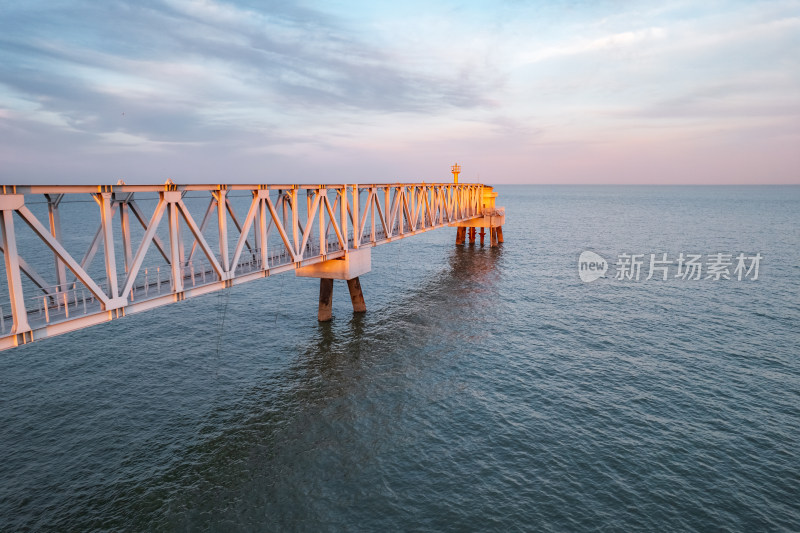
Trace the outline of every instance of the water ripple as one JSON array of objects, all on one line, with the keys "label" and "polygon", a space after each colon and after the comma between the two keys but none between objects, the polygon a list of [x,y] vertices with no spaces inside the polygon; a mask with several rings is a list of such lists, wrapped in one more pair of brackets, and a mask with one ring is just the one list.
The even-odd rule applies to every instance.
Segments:
[{"label": "water ripple", "polygon": [[[800,235],[795,229],[800,192],[774,189],[636,188],[500,187],[509,215],[503,248],[453,247],[449,231],[432,232],[374,250],[373,272],[362,279],[370,312],[353,317],[343,285],[336,284],[333,323],[315,322],[316,284],[284,275],[232,289],[224,330],[219,320],[220,296],[199,298],[4,353],[0,359],[0,481],[0,530],[102,530],[323,531],[327,530],[502,531],[800,531],[800,362],[800,302],[795,289]],[[605,252],[714,252],[718,249],[762,251],[770,260],[759,283],[578,281],[575,260],[584,248]],[[758,218],[760,224],[731,231],[732,208]]]}]

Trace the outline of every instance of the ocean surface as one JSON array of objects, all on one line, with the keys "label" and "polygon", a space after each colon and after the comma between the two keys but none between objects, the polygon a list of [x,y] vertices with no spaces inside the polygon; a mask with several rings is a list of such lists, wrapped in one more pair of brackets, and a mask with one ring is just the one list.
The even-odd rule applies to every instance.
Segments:
[{"label": "ocean surface", "polygon": [[[506,207],[505,243],[498,248],[454,245],[455,228],[441,229],[373,249],[372,272],[360,278],[369,312],[354,317],[344,281],[334,284],[334,321],[322,324],[316,321],[318,282],[286,273],[0,353],[0,531],[800,531],[800,187],[661,187],[497,186],[498,204]],[[651,253],[660,259],[676,260],[680,254],[731,254],[730,279],[681,279],[674,264],[665,282],[660,273],[647,280]],[[579,276],[578,257],[587,249],[609,261],[607,276],[585,284]],[[614,276],[620,254],[642,254],[641,279]],[[737,255],[761,256],[757,280],[754,271],[735,273]]]}]

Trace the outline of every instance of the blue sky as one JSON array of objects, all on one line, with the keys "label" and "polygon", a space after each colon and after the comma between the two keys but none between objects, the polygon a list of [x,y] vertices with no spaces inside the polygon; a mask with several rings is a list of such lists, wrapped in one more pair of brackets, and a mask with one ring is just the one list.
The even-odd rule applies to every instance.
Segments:
[{"label": "blue sky", "polygon": [[733,1],[375,2],[290,2],[151,0],[135,2],[27,1],[0,6],[0,182],[5,183],[59,182],[64,183],[161,183],[169,177],[177,182],[305,182],[356,183],[447,179],[450,164],[461,162],[464,178],[493,183],[800,183],[800,1]]}]

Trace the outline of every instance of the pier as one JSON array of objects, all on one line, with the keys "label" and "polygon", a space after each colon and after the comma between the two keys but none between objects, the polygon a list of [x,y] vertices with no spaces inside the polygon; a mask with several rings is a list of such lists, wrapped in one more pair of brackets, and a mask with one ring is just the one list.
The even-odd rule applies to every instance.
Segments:
[{"label": "pier", "polygon": [[[0,350],[93,325],[287,271],[320,280],[318,321],[330,320],[334,279],[346,280],[354,312],[366,312],[366,303],[359,277],[371,270],[371,248],[442,227],[456,227],[456,244],[483,242],[487,230],[491,247],[503,241],[504,209],[495,206],[496,193],[487,185],[458,183],[457,165],[453,167],[454,183],[316,184],[176,184],[170,181],[161,185],[54,185],[0,186],[0,244],[6,272],[8,301],[0,302]],[[81,202],[80,224],[62,227],[61,211],[66,204]],[[247,197],[247,211],[237,214],[232,196]],[[188,198],[206,208],[196,219],[187,206]],[[28,226],[36,237],[18,238],[18,225]],[[50,255],[48,273],[41,267],[43,252]],[[47,218],[32,211],[31,204],[46,212]],[[156,206],[151,210],[143,208],[144,199]],[[89,243],[79,249],[75,242]]]}]

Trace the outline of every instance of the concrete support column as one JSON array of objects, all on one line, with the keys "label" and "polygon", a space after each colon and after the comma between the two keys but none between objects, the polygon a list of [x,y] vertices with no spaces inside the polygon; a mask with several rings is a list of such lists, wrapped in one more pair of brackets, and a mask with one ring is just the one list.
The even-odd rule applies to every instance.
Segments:
[{"label": "concrete support column", "polygon": [[344,256],[296,268],[295,275],[299,277],[311,277],[320,279],[320,288],[318,320],[322,322],[332,320],[332,296],[334,279],[346,280],[347,282],[354,312],[359,313],[366,312],[366,307],[359,279],[360,275],[368,273],[371,269],[371,246],[348,250]]},{"label": "concrete support column", "polygon": [[481,227],[480,236],[480,245],[482,246],[484,245],[485,235],[485,228],[483,227]]},{"label": "concrete support column", "polygon": [[500,227],[497,227],[497,232],[498,242],[500,243],[504,243],[502,226],[498,226]]},{"label": "concrete support column", "polygon": [[466,233],[466,227],[458,227],[457,230],[456,241],[456,245],[463,245],[465,241]]},{"label": "concrete support column", "polygon": [[360,282],[358,277],[346,281],[347,282],[354,313],[361,313],[366,312],[366,306],[361,287]]},{"label": "concrete support column", "polygon": [[497,228],[490,228],[490,246],[493,247],[499,246],[498,245]]},{"label": "concrete support column", "polygon": [[471,244],[475,244],[476,238],[476,228],[472,227],[473,228],[469,228],[469,243]]},{"label": "concrete support column", "polygon": [[318,314],[318,321],[323,322],[330,321],[332,317],[332,303],[333,279],[329,278],[320,278],[320,288]]}]

